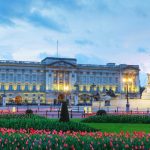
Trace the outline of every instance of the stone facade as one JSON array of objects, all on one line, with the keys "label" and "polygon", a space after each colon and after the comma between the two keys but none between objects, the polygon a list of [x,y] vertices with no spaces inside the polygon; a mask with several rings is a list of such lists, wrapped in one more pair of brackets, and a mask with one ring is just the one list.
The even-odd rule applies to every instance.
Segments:
[{"label": "stone facade", "polygon": [[53,103],[55,98],[58,103],[57,98],[60,93],[64,92],[66,86],[69,90],[66,92],[66,96],[70,103],[82,103],[85,99],[89,101],[91,100],[91,95],[98,93],[101,95],[104,95],[106,90],[112,89],[116,94],[120,96],[124,96],[126,91],[125,90],[126,85],[121,81],[124,77],[128,78],[128,77],[132,78],[132,82],[129,85],[129,94],[135,97],[139,97],[139,87],[140,83],[139,78],[139,65],[129,65],[123,64],[117,65],[114,63],[109,63],[105,65],[77,64],[77,59],[67,58],[62,58],[48,57],[40,62],[13,61],[0,61],[0,93],[1,95],[5,93],[7,102],[14,101],[17,96],[19,96],[22,98],[22,102],[26,101],[31,102],[36,101],[39,99],[44,103]]}]

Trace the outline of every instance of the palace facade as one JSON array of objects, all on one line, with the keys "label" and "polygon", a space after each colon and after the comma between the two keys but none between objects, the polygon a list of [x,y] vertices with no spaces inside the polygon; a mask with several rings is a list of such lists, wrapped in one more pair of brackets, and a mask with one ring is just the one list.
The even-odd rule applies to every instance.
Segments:
[{"label": "palace facade", "polygon": [[54,100],[57,104],[58,100],[59,94],[65,92],[65,94],[69,100],[70,103],[74,104],[82,103],[86,99],[87,99],[92,95],[99,93],[100,97],[104,95],[108,89],[113,90],[116,95],[121,96],[125,95],[126,89],[126,83],[122,82],[124,78],[128,78],[132,79],[130,83],[128,83],[128,92],[136,97],[140,96],[139,95],[139,88],[140,84],[139,77],[139,65],[129,65],[123,64],[117,65],[114,63],[109,63],[105,65],[80,64],[78,64],[76,59],[70,58],[62,58],[48,57],[39,62],[17,61],[10,61],[6,60],[6,61],[0,60],[0,95],[6,94],[6,102],[11,102],[21,98],[22,102],[31,102],[39,100],[43,103],[54,103]]}]

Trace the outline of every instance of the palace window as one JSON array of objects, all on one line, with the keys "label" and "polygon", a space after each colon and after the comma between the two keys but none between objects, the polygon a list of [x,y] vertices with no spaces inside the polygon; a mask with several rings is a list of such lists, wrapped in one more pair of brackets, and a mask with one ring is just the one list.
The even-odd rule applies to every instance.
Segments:
[{"label": "palace window", "polygon": [[99,77],[96,77],[96,83],[99,83]]},{"label": "palace window", "polygon": [[118,83],[118,77],[116,77],[115,80],[116,83]]},{"label": "palace window", "polygon": [[29,81],[29,75],[27,73],[25,76],[25,80],[26,82]]},{"label": "palace window", "polygon": [[7,73],[6,76],[6,81],[8,81],[9,77]]},{"label": "palace window", "polygon": [[21,85],[17,85],[17,91],[20,91],[21,89]]},{"label": "palace window", "polygon": [[19,81],[20,83],[21,79],[21,74],[17,74],[17,81]]},{"label": "palace window", "polygon": [[86,82],[86,76],[83,76],[82,79],[82,83],[85,84]]},{"label": "palace window", "polygon": [[83,90],[85,93],[86,89],[86,86],[83,86]]},{"label": "palace window", "polygon": [[35,82],[36,80],[36,75],[34,75],[36,74],[32,75],[32,81]]},{"label": "palace window", "polygon": [[5,90],[5,86],[3,85],[1,85],[1,90],[4,91]]},{"label": "palace window", "polygon": [[9,74],[9,81],[11,81],[12,83],[13,79],[13,74]]},{"label": "palace window", "polygon": [[28,85],[25,85],[25,91],[28,91],[29,87],[28,89]]},{"label": "palace window", "polygon": [[112,77],[109,77],[109,83],[112,83]]},{"label": "palace window", "polygon": [[3,74],[5,73],[1,74],[1,80],[4,81],[5,79],[5,74]]},{"label": "palace window", "polygon": [[44,86],[41,85],[40,87],[40,91],[44,91],[44,89],[45,91]]},{"label": "palace window", "polygon": [[94,81],[94,77],[92,75],[90,78],[90,83],[93,83]]},{"label": "palace window", "polygon": [[36,91],[36,85],[33,85],[33,91]]},{"label": "palace window", "polygon": [[12,91],[13,90],[13,86],[11,85],[9,85],[9,90]]}]

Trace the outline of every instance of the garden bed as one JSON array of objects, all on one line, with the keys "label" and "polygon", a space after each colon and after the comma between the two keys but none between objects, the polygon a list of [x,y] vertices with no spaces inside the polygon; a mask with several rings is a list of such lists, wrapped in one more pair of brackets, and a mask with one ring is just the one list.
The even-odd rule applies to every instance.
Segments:
[{"label": "garden bed", "polygon": [[64,132],[60,131],[58,132],[54,130],[54,131],[37,130],[31,129],[26,130],[24,129],[16,130],[10,129],[0,128],[0,148],[3,149],[27,150],[32,149],[32,150],[43,149],[47,150],[51,149],[60,150],[60,149],[67,150],[83,150],[81,149],[90,150],[92,149],[97,150],[102,149],[109,150],[113,149],[118,150],[122,149],[149,150],[150,144],[149,139],[150,141],[150,135],[143,132],[135,132],[132,134],[121,132],[117,134],[116,133],[88,132],[74,132],[68,131]]}]

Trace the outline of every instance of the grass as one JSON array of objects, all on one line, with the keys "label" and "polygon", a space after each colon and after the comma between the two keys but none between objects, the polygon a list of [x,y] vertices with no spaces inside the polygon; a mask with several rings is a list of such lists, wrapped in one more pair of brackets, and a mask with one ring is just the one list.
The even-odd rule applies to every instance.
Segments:
[{"label": "grass", "polygon": [[147,133],[150,133],[150,125],[148,124],[136,124],[120,123],[85,123],[85,124],[90,126],[91,127],[96,128],[94,129],[98,129],[103,132],[117,132],[117,133],[121,131],[129,132],[138,131],[143,131]]},{"label": "grass", "polygon": [[[115,132],[119,133],[121,131],[127,132],[128,130],[128,132],[139,131],[143,131],[147,133],[150,133],[150,124],[141,124],[137,123],[139,124],[121,123],[82,123],[85,124],[96,129],[98,129],[103,132]],[[71,119],[71,121],[77,122],[81,122],[81,119]]]}]

